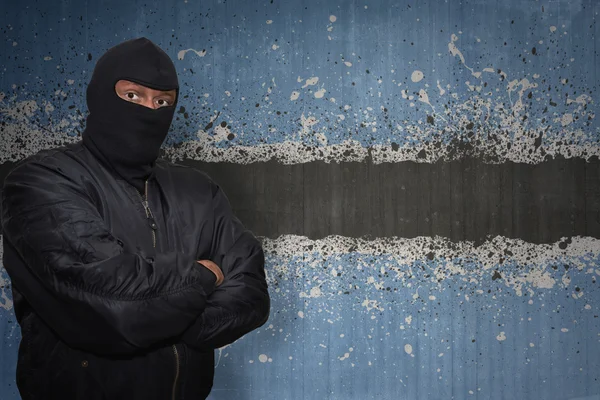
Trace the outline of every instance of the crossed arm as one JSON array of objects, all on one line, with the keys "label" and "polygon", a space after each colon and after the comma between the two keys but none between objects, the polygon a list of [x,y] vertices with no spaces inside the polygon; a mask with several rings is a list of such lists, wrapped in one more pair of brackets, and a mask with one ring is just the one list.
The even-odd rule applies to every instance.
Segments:
[{"label": "crossed arm", "polygon": [[212,259],[224,276],[223,283],[215,287],[219,275],[199,266],[194,253],[165,252],[150,262],[140,254],[127,252],[107,228],[95,207],[78,185],[55,166],[31,161],[17,167],[5,180],[2,196],[2,229],[9,253],[20,259],[21,263],[6,263],[5,267],[15,285],[35,311],[68,345],[99,354],[130,354],[169,340],[182,341],[196,348],[213,348],[233,341],[265,322],[269,311],[269,299],[264,274],[264,257],[259,243],[233,215],[225,195],[213,184],[213,210],[215,214]]}]

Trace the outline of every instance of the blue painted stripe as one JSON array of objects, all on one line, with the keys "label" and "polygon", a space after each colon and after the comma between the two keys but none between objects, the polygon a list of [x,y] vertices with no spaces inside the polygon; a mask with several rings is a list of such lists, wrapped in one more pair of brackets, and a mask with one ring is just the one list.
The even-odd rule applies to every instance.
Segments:
[{"label": "blue painted stripe", "polygon": [[[271,317],[265,326],[217,352],[215,387],[211,399],[251,398],[274,399],[322,398],[335,399],[388,399],[392,394],[399,399],[434,398],[524,399],[529,398],[560,399],[600,394],[597,372],[600,367],[600,296],[598,284],[600,277],[600,247],[597,239],[580,237],[551,244],[537,245],[513,239],[496,238],[476,247],[470,242],[453,243],[441,238],[379,239],[369,241],[336,236],[314,241],[297,235],[264,240],[272,304]],[[3,367],[0,394],[10,393],[19,334],[14,331],[2,340]],[[3,308],[0,314],[1,332],[13,329],[6,321],[14,316]]]},{"label": "blue painted stripe", "polygon": [[[57,140],[17,142],[17,136],[55,132],[62,141],[80,132],[85,111],[84,91],[95,61],[109,47],[125,39],[146,35],[165,48],[178,65],[182,89],[176,121],[166,144],[170,157],[239,162],[263,161],[274,157],[290,164],[310,160],[362,160],[370,147],[375,162],[414,160],[429,162],[468,155],[484,157],[492,162],[540,162],[547,156],[591,158],[600,155],[597,92],[596,16],[600,5],[589,1],[557,1],[544,5],[513,0],[486,5],[474,0],[451,5],[422,2],[409,5],[387,0],[362,4],[341,0],[304,3],[286,2],[282,4],[214,1],[180,3],[167,9],[161,1],[150,1],[140,11],[120,2],[118,15],[109,7],[95,8],[85,2],[63,1],[63,8],[31,1],[8,6],[0,21],[7,29],[0,34],[1,81],[0,112],[9,125],[2,127],[2,158],[21,157]],[[23,7],[29,7],[31,18],[25,22],[18,19]],[[33,104],[38,108],[23,120],[23,111]],[[69,43],[60,36],[69,33]]]}]

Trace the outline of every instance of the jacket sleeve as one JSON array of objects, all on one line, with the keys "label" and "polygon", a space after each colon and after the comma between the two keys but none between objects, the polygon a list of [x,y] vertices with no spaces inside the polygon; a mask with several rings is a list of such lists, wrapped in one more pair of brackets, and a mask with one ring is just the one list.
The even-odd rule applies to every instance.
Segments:
[{"label": "jacket sleeve", "polygon": [[[9,248],[5,250],[5,267],[16,288],[20,291],[36,313],[70,346],[99,354],[131,354],[173,337],[181,335],[205,307],[207,295],[214,286],[214,274],[205,274],[195,261],[194,256],[175,252],[159,254],[154,260],[124,250],[123,242],[113,236],[104,223],[97,209],[79,184],[65,174],[59,166],[29,160],[13,170],[5,180],[2,195],[2,228],[5,242]],[[21,262],[7,262],[8,253]]]},{"label": "jacket sleeve", "polygon": [[182,337],[182,341],[190,346],[201,350],[218,348],[233,342],[245,334],[262,325],[267,321],[270,309],[270,302],[265,275],[263,250],[258,240],[242,224],[233,214],[228,199],[220,188],[216,187],[213,199],[214,227],[212,242],[212,261],[221,267],[225,278],[224,282],[208,297],[206,309]]}]

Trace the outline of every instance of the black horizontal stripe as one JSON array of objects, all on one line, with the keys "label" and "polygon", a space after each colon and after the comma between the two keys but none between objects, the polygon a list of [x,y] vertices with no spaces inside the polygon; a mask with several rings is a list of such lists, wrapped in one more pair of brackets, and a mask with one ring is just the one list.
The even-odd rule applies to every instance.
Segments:
[{"label": "black horizontal stripe", "polygon": [[557,159],[535,165],[511,163],[487,164],[477,159],[465,159],[460,161],[429,164],[409,162],[380,164],[364,163],[332,163],[316,162],[294,165],[284,165],[274,162],[247,164],[211,164],[188,161],[184,163],[204,170],[224,188],[238,216],[255,234],[275,238],[282,234],[297,234],[316,239],[333,234],[354,237],[392,237],[441,236],[456,241],[470,240],[479,243],[488,237],[499,235],[535,243],[553,243],[562,237],[589,236],[600,238],[600,164],[579,159]]},{"label": "black horizontal stripe", "polygon": [[[477,159],[429,164],[411,162],[374,164],[368,162],[356,163],[335,163],[313,162],[304,164],[284,165],[273,161],[253,164],[207,163],[187,160],[182,163],[204,170],[223,187],[237,216],[257,235],[275,238],[282,234],[295,234],[317,239],[333,234],[351,237],[392,237],[441,236],[456,241],[470,240],[479,243],[488,237],[499,235],[535,243],[553,243],[562,237],[589,236],[600,238],[600,163],[596,160],[589,162],[579,159],[558,158],[537,165],[509,163],[487,164]],[[0,166],[0,175],[2,179],[12,166],[8,163]]]}]

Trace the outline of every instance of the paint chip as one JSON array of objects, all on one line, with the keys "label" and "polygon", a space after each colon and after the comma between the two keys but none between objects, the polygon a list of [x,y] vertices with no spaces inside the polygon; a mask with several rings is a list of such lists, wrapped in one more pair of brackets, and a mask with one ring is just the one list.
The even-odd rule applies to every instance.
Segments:
[{"label": "paint chip", "polygon": [[195,53],[200,57],[204,57],[206,55],[206,51],[204,48],[202,51],[198,51],[194,49],[190,48],[191,49],[182,50],[178,52],[178,57],[177,55],[178,60],[183,60],[186,54],[186,53],[191,51]]},{"label": "paint chip", "polygon": [[302,87],[302,88],[306,88],[306,87],[315,85],[318,83],[319,79],[318,77],[312,77],[307,79],[306,79],[305,83]]},{"label": "paint chip", "polygon": [[323,87],[316,92],[314,93],[314,97],[319,99],[324,97],[324,95],[326,91]]},{"label": "paint chip", "polygon": [[423,72],[418,70],[415,70],[411,75],[411,80],[416,83],[422,80],[424,76]]}]

